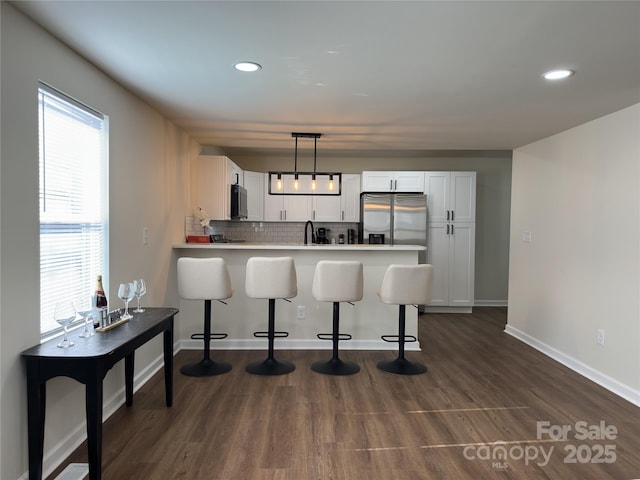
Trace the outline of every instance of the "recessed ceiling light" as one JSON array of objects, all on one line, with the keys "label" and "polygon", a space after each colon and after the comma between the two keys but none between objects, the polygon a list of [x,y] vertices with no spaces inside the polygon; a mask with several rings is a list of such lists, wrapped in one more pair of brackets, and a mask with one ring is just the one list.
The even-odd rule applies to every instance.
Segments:
[{"label": "recessed ceiling light", "polygon": [[254,62],[250,62],[242,61],[244,62],[239,62],[234,65],[234,69],[235,68],[240,71],[247,72],[254,72],[261,69],[261,65],[258,64]]},{"label": "recessed ceiling light", "polygon": [[574,71],[566,69],[556,69],[558,70],[553,70],[545,72],[543,75],[544,78],[548,80],[557,80],[566,78],[573,75]]}]

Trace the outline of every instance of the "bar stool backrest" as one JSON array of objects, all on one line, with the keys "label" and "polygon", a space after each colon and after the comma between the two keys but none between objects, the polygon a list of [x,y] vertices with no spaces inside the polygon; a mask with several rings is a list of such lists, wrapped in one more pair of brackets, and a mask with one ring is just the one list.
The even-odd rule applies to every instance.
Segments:
[{"label": "bar stool backrest", "polygon": [[297,294],[297,279],[294,261],[292,257],[252,257],[247,260],[245,287],[247,296],[251,298],[272,299],[286,299],[295,297]]},{"label": "bar stool backrest", "polygon": [[331,261],[325,260],[317,263],[314,273],[312,288],[312,294],[315,300],[329,302],[353,302],[362,300],[363,296],[363,266],[361,262],[357,261]]},{"label": "bar stool backrest", "polygon": [[221,258],[200,258],[182,257],[178,259],[177,266],[178,289],[180,297],[187,300],[223,300],[229,298],[233,295],[233,291],[229,274],[225,261]]},{"label": "bar stool backrest", "polygon": [[411,265],[405,265],[393,264],[388,267],[383,278],[382,287],[377,293],[383,303],[403,305],[426,305],[431,302],[431,298],[433,282],[433,266],[429,264]]}]

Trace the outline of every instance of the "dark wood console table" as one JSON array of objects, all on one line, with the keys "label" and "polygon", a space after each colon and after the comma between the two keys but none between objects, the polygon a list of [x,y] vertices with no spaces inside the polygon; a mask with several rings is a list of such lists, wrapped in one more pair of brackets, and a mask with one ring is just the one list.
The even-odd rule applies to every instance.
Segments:
[{"label": "dark wood console table", "polygon": [[24,351],[21,355],[25,359],[27,372],[29,480],[42,480],[46,394],[46,381],[57,376],[67,376],[85,384],[89,476],[91,480],[101,480],[102,446],[102,430],[103,380],[109,370],[121,359],[125,359],[125,379],[126,405],[131,407],[133,399],[134,352],[139,347],[157,335],[163,332],[164,346],[164,364],[166,405],[171,407],[173,394],[173,329],[174,317],[178,310],[174,308],[146,308],[144,313],[137,314],[125,324],[103,333],[98,333],[86,339],[72,335],[75,346],[68,348],[58,348],[59,338],[41,344]]}]

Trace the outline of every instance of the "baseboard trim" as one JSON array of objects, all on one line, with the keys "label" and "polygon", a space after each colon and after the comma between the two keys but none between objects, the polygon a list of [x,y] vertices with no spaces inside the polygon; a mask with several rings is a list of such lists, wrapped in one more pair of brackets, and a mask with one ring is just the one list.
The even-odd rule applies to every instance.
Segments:
[{"label": "baseboard trim", "polygon": [[[267,341],[263,339],[226,339],[224,340],[211,340],[211,350],[267,350]],[[315,339],[277,339],[275,343],[275,348],[281,350],[332,350],[332,342]],[[385,342],[381,340],[353,340],[340,342],[340,350],[371,350],[386,351],[397,350],[397,343],[393,343]],[[203,346],[202,340],[196,340],[186,339],[179,342],[180,349],[189,350],[202,350]],[[405,351],[421,351],[419,342],[409,342],[405,344]]]},{"label": "baseboard trim", "polygon": [[585,377],[613,393],[634,404],[640,407],[640,391],[634,389],[604,374],[582,362],[566,354],[507,324],[505,330],[506,333],[523,342],[555,360],[579,374]]},{"label": "baseboard trim", "polygon": [[440,306],[425,306],[424,313],[472,313],[472,307],[462,307]]},{"label": "baseboard trim", "polygon": [[508,300],[475,300],[474,305],[474,306],[481,307],[507,307],[508,305]]}]

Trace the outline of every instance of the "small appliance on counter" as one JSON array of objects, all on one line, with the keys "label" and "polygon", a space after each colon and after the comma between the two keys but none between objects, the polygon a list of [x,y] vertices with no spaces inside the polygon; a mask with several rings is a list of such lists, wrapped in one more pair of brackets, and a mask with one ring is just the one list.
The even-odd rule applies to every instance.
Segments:
[{"label": "small appliance on counter", "polygon": [[383,233],[370,233],[369,236],[369,244],[384,244],[385,242],[385,234]]},{"label": "small appliance on counter", "polygon": [[356,237],[355,230],[353,229],[348,229],[348,231],[347,240],[348,244],[355,244],[356,242]]},{"label": "small appliance on counter", "polygon": [[322,227],[318,227],[316,233],[316,243],[319,244],[328,244],[330,243],[329,234],[330,230]]}]

